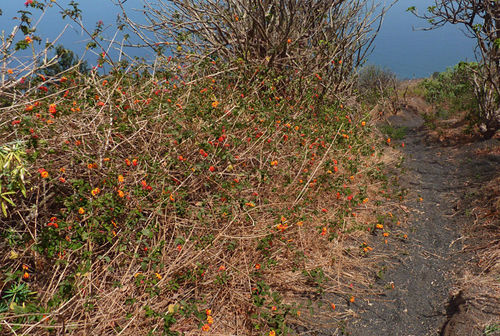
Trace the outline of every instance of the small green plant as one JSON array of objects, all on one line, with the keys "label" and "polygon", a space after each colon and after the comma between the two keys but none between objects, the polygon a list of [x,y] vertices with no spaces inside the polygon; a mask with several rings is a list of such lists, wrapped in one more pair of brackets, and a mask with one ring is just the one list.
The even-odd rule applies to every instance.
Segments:
[{"label": "small green plant", "polygon": [[172,331],[171,328],[176,321],[175,315],[179,312],[179,304],[171,304],[166,312],[160,313],[147,306],[144,307],[146,317],[150,317],[163,320],[163,331],[162,335],[167,336],[176,336],[180,334],[176,331]]},{"label": "small green plant", "polygon": [[15,283],[10,286],[11,287],[6,290],[2,296],[2,301],[3,305],[1,306],[4,310],[7,306],[8,307],[13,310],[16,306],[25,304],[32,296],[36,294],[36,292],[32,292],[29,288],[27,284],[28,283],[20,282],[19,283]]},{"label": "small green plant", "polygon": [[288,335],[289,329],[284,318],[290,313],[296,313],[296,309],[290,305],[283,303],[281,297],[278,292],[272,291],[270,287],[266,283],[259,281],[253,291],[252,296],[257,312],[252,315],[254,322],[254,329],[259,331],[262,327],[262,322],[273,330],[275,330],[278,335]]},{"label": "small green plant", "polygon": [[388,137],[394,140],[402,140],[406,135],[408,129],[405,127],[397,127],[387,124],[380,126],[380,130]]},{"label": "small green plant", "polygon": [[0,147],[0,204],[3,216],[7,217],[8,213],[7,210],[8,206],[15,207],[13,196],[20,191],[25,198],[26,196],[25,176],[28,174],[24,164],[24,159],[26,154],[20,143],[8,144]]},{"label": "small green plant", "polygon": [[500,332],[500,324],[498,323],[494,323],[496,324],[492,324],[485,327],[484,332],[486,336],[493,335],[497,332]]}]

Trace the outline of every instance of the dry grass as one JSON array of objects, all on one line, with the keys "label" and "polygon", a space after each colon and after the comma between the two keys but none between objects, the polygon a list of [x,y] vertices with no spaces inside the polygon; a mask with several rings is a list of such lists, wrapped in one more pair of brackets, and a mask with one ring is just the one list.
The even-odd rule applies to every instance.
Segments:
[{"label": "dry grass", "polygon": [[[500,177],[498,176],[491,180],[481,189],[482,195],[479,199],[475,201],[472,213],[475,218],[473,225],[465,232],[467,240],[465,250],[473,255],[476,268],[466,271],[460,282],[460,287],[467,302],[466,308],[469,313],[467,318],[473,326],[483,331],[489,326],[499,326],[500,302],[500,190]],[[495,148],[498,152],[499,146]]]},{"label": "dry grass", "polygon": [[[4,233],[0,245],[4,275],[0,287],[4,294],[15,284],[25,283],[35,294],[0,313],[2,333],[21,335],[112,335],[175,334],[198,335],[203,324],[210,326],[210,335],[259,334],[272,329],[285,334],[287,323],[306,324],[300,300],[321,288],[348,298],[367,291],[377,251],[364,250],[368,230],[377,222],[373,214],[384,209],[374,202],[386,200],[386,195],[380,195],[380,158],[377,137],[371,133],[371,120],[353,107],[314,108],[314,81],[306,101],[294,101],[293,95],[277,95],[265,80],[252,89],[220,77],[200,79],[192,84],[182,84],[186,75],[170,64],[168,70],[150,75],[120,73],[104,78],[94,74],[88,77],[68,74],[68,81],[52,78],[34,85],[48,86],[48,92],[39,91],[36,95],[22,96],[1,110],[2,144],[21,141],[26,151],[24,165],[29,172],[27,197],[15,194],[16,207],[9,207],[9,216],[0,220]],[[329,316],[341,320],[353,314],[346,307]],[[320,269],[325,278],[318,284],[309,274]],[[37,169],[45,169],[50,177],[42,178]],[[49,113],[50,103],[57,106],[56,114]],[[57,227],[47,226],[55,216]],[[23,279],[23,264],[30,278]]]}]

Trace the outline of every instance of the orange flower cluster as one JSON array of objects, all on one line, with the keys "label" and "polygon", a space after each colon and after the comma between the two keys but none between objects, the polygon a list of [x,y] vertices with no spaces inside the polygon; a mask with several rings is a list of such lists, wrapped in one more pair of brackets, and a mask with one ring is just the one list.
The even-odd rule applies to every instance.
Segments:
[{"label": "orange flower cluster", "polygon": [[369,246],[364,242],[363,243],[363,250],[365,253],[369,253],[368,252],[373,250],[373,248]]},{"label": "orange flower cluster", "polygon": [[136,159],[132,159],[132,161],[128,159],[125,159],[125,164],[128,166],[137,166],[138,164],[138,160]]},{"label": "orange flower cluster", "polygon": [[208,309],[206,311],[207,318],[206,319],[207,323],[202,326],[202,330],[204,331],[208,331],[209,330],[211,325],[212,325],[214,321],[212,316],[211,311],[212,310]]},{"label": "orange flower cluster", "polygon": [[29,277],[30,276],[28,272],[28,266],[24,264],[23,263],[22,268],[24,272],[23,275],[23,279],[27,280]]},{"label": "orange flower cluster", "polygon": [[56,108],[56,104],[50,104],[49,107],[49,113],[52,113],[50,114],[55,115],[57,111]]},{"label": "orange flower cluster", "polygon": [[37,171],[39,172],[41,177],[44,178],[44,179],[49,177],[49,173],[43,168],[41,168]]},{"label": "orange flower cluster", "polygon": [[288,226],[286,222],[284,223],[282,223],[278,224],[276,228],[280,231],[282,232],[288,228]]},{"label": "orange flower cluster", "polygon": [[50,221],[47,225],[47,226],[51,226],[55,228],[58,228],[57,219],[56,217],[51,217]]},{"label": "orange flower cluster", "polygon": [[97,187],[95,188],[91,191],[92,196],[94,196],[94,197],[98,195],[100,192],[101,191],[100,188]]}]

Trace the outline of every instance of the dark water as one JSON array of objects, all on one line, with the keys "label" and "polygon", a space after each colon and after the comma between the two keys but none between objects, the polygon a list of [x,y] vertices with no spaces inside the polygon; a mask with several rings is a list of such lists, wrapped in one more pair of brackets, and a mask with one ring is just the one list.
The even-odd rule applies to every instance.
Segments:
[{"label": "dark water", "polygon": [[[388,13],[381,31],[376,41],[376,47],[367,62],[383,66],[392,70],[401,78],[427,77],[436,71],[442,71],[462,60],[473,60],[473,41],[465,37],[458,27],[451,26],[432,31],[416,31],[412,28],[424,27],[425,23],[404,10],[410,6],[416,6],[420,11],[424,11],[432,2],[432,0],[400,0]],[[55,6],[47,12],[40,25],[37,33],[44,37],[55,37],[68,24],[65,33],[59,42],[81,55],[85,52],[85,46],[88,41],[86,34],[74,23],[69,20],[62,20],[58,10]],[[79,6],[83,13],[83,23],[91,32],[95,26],[97,21],[102,20],[106,29],[104,34],[111,39],[115,31],[114,26],[119,11],[110,0],[81,0]],[[4,13],[0,18],[0,30],[4,30],[9,34],[16,21],[11,19],[16,15],[17,10],[24,9],[24,0],[0,0],[0,7]],[[127,0],[126,6],[133,16],[140,18],[140,14],[133,14],[133,9],[142,8],[142,0]],[[148,50],[136,50],[132,53],[137,56],[146,57],[152,53]],[[91,63],[95,63],[96,57],[90,50],[84,57]],[[58,3],[65,7],[69,0],[58,0]]]}]

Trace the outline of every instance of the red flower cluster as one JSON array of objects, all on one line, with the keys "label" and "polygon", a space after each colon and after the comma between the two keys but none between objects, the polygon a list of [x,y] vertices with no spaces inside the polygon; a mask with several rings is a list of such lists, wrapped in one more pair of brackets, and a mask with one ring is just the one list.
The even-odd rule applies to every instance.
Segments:
[{"label": "red flower cluster", "polygon": [[51,217],[50,222],[46,225],[49,226],[53,226],[54,228],[58,228],[57,219],[56,217]]},{"label": "red flower cluster", "polygon": [[147,183],[144,179],[143,181],[142,179],[141,184],[143,190],[151,191],[152,189],[153,188],[149,185]]}]

